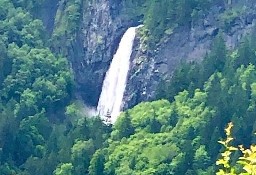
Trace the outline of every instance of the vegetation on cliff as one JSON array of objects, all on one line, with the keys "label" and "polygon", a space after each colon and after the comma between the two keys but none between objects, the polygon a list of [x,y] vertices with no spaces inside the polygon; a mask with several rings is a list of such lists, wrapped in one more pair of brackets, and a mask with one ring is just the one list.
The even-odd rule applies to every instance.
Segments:
[{"label": "vegetation on cliff", "polygon": [[[41,19],[36,19],[34,15],[45,1],[22,1],[0,0],[0,149],[0,175],[20,174],[24,175],[31,174],[58,174],[60,169],[67,171],[74,167],[72,170],[75,174],[84,173],[89,166],[90,158],[95,151],[102,146],[111,129],[104,125],[99,118],[87,119],[79,110],[79,105],[73,102],[73,90],[74,82],[72,72],[66,58],[53,50],[49,49],[60,41],[54,40],[50,43]],[[66,30],[73,34],[74,26],[78,15],[72,13],[76,10],[76,6],[70,6],[67,11],[69,19],[74,22],[67,21],[68,25],[64,26]],[[58,28],[53,35],[60,35],[66,32]],[[72,162],[68,164],[64,163]]]},{"label": "vegetation on cliff", "polygon": [[[51,37],[46,35],[45,28],[41,20],[35,18],[37,10],[41,8],[45,1],[21,0],[0,0],[0,174],[5,175],[17,174],[22,175],[46,174],[63,175],[76,175],[89,174],[93,175],[132,174],[158,175],[173,174],[179,175],[206,174],[244,172],[251,174],[256,165],[248,166],[251,157],[255,158],[255,139],[254,135],[256,123],[256,48],[253,34],[243,40],[237,49],[231,51],[226,49],[224,41],[220,33],[216,38],[211,51],[201,63],[190,63],[182,64],[174,73],[171,82],[162,82],[159,87],[157,101],[149,102],[143,102],[121,114],[114,126],[107,126],[98,118],[85,115],[81,104],[74,100],[73,94],[74,82],[72,71],[66,57],[68,51],[61,47],[63,36],[67,47],[71,46],[79,26],[81,15],[82,1],[74,0],[67,2],[63,11],[59,11],[55,22],[56,26]],[[140,0],[133,4],[128,1],[121,1],[131,8],[135,3],[137,8],[129,11],[129,15],[136,14],[138,9],[143,14],[146,28],[144,35],[148,37],[148,41],[152,43],[158,42],[166,35],[170,34],[175,26],[188,25],[196,18],[201,18],[200,14],[211,5],[212,1],[199,0],[147,1]],[[230,127],[226,128],[227,140],[219,142],[225,147],[224,151],[218,141],[226,137],[224,129],[231,120],[234,124],[232,132],[235,137],[231,147]],[[217,167],[216,162],[223,167]],[[217,3],[226,3],[221,0]],[[234,152],[232,157],[229,152]]]},{"label": "vegetation on cliff", "polygon": [[[251,41],[245,39],[238,49],[229,53],[225,48],[224,42],[220,35],[218,36],[210,54],[204,59],[203,63],[199,64],[195,63],[182,65],[176,72],[171,82],[162,85],[159,91],[160,99],[164,98],[169,99],[170,102],[163,100],[142,103],[122,114],[113,128],[110,139],[108,141],[109,146],[100,150],[105,155],[104,170],[100,173],[111,174],[215,174],[218,168],[215,164],[221,150],[220,144],[215,144],[225,136],[224,129],[228,122],[232,121],[234,125],[233,133],[236,137],[234,143],[235,146],[242,144],[247,148],[255,142],[254,131],[255,133],[255,101],[254,96],[256,76],[255,63],[256,57],[254,52],[255,48]],[[230,162],[235,162],[238,158],[239,152],[236,156],[232,156]],[[236,166],[237,172],[242,171],[241,166]]]}]

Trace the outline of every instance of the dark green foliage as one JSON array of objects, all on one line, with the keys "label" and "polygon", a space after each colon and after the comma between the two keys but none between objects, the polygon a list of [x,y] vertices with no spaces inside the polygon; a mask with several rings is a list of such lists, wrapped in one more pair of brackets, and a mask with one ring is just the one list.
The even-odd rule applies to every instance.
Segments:
[{"label": "dark green foliage", "polygon": [[169,34],[175,28],[182,25],[190,26],[192,20],[196,20],[196,15],[195,14],[205,10],[214,1],[210,0],[171,0],[173,1],[167,0],[152,0],[146,2],[145,5],[147,8],[144,15],[144,22],[145,26],[149,31],[148,35],[149,37],[149,45],[152,46],[160,41],[162,37]]},{"label": "dark green foliage", "polygon": [[[48,175],[57,174],[55,175],[87,174],[92,154],[102,146],[112,129],[107,126],[98,118],[87,119],[83,113],[81,107],[74,105],[71,101],[73,97],[73,76],[66,58],[50,49],[50,47],[43,24],[41,20],[34,18],[40,10],[44,2],[43,0],[36,1],[32,0],[0,0],[0,174],[7,175],[14,174],[27,175],[42,174]],[[63,26],[64,33],[59,33],[59,35],[66,33],[70,37],[74,37],[80,15],[80,9],[81,1],[69,2],[66,11],[67,24]],[[53,45],[58,44],[57,40],[51,43]]]},{"label": "dark green foliage", "polygon": [[[194,168],[187,165],[192,160],[194,155],[196,158],[194,167],[200,166],[196,162],[203,159],[208,161],[199,168],[204,169],[210,164],[210,159],[205,150],[204,152],[205,147],[200,147],[201,144],[206,143],[207,140],[195,138],[198,135],[200,135],[205,132],[208,123],[211,119],[214,113],[214,111],[205,106],[203,101],[206,100],[206,94],[198,90],[194,93],[194,97],[190,99],[187,92],[180,93],[176,98],[175,103],[171,104],[164,100],[148,103],[141,104],[128,111],[131,117],[131,122],[135,129],[135,133],[128,138],[124,138],[120,141],[116,141],[114,135],[117,130],[112,131],[113,136],[107,149],[105,167],[105,174],[118,174],[122,172],[122,174],[152,174],[157,173],[164,174],[172,172],[176,174],[180,173],[185,174],[189,168]],[[177,112],[179,116],[178,123],[172,128],[166,128],[169,124],[169,120],[176,115]],[[124,113],[119,119],[121,121],[127,114]],[[178,154],[182,152],[185,154]]]},{"label": "dark green foliage", "polygon": [[189,63],[182,63],[174,72],[173,76],[169,82],[164,82],[160,83],[158,92],[157,93],[157,99],[164,98],[168,99],[173,102],[174,97],[177,93],[186,89],[191,93],[197,88],[203,88],[204,84],[213,73],[217,71],[222,71],[226,66],[230,66],[224,71],[228,71],[234,63],[230,63],[230,65],[227,65],[230,60],[227,60],[228,55],[227,54],[226,46],[221,34],[219,34],[214,40],[212,46],[211,53],[207,55],[203,61],[199,64],[195,62]]},{"label": "dark green foliage", "polygon": [[[81,12],[84,1],[79,0],[63,1],[58,2],[64,7],[56,13],[55,27],[52,38],[48,38],[45,34],[43,23],[34,17],[37,11],[45,1],[23,0],[0,0],[0,132],[0,174],[7,175],[13,174],[28,175],[80,175],[89,174],[94,175],[133,174],[150,175],[181,174],[188,175],[199,174],[204,175],[215,174],[215,162],[221,149],[217,141],[224,136],[223,129],[229,121],[233,121],[235,126],[233,132],[236,137],[235,145],[242,143],[246,146],[251,145],[255,140],[254,136],[256,123],[256,63],[254,35],[244,39],[236,50],[228,52],[221,34],[217,36],[213,43],[211,51],[200,64],[194,62],[182,64],[174,73],[170,81],[161,83],[158,94],[159,101],[143,102],[121,114],[113,127],[105,125],[98,117],[89,118],[85,116],[83,106],[73,100],[73,76],[65,57],[76,38],[80,26]],[[196,0],[155,0],[149,1],[143,0],[135,1],[121,0],[115,3],[128,8],[114,11],[123,15],[125,19],[138,16],[144,19],[145,27],[143,33],[148,45],[153,48],[178,26],[190,26],[214,1]],[[215,3],[222,4],[221,0]]]},{"label": "dark green foliage", "polygon": [[115,125],[114,128],[118,131],[117,138],[121,140],[121,139],[125,137],[129,137],[130,135],[134,134],[134,127],[133,127],[131,122],[131,118],[128,112],[125,112],[124,115],[124,117],[119,120],[118,121]]},{"label": "dark green foliage", "polygon": [[67,56],[68,54],[68,50],[72,47],[74,47],[72,45],[77,37],[77,32],[80,26],[80,20],[82,16],[82,11],[81,13],[82,5],[83,5],[82,0],[73,0],[65,2],[63,1],[58,2],[65,8],[63,10],[62,8],[58,10],[55,19],[55,28],[53,32],[50,45],[56,53],[60,53],[63,55]]},{"label": "dark green foliage", "polygon": [[[232,121],[237,125],[233,128],[236,135],[236,145],[244,142],[247,147],[255,141],[255,140],[252,134],[255,130],[255,113],[254,92],[256,78],[255,59],[255,48],[247,38],[243,39],[237,50],[227,53],[222,37],[218,36],[216,39],[210,54],[198,65],[194,63],[181,66],[174,74],[173,79],[169,82],[161,84],[159,93],[160,97],[167,97],[176,104],[179,99],[175,94],[176,93],[183,89],[187,89],[190,93],[186,96],[192,97],[191,91],[196,88],[202,89],[207,95],[204,102],[208,107],[214,110],[214,116],[206,126],[207,130],[203,130],[198,133],[191,126],[187,133],[186,138],[192,138],[197,137],[191,142],[203,144],[204,142],[204,147],[200,146],[196,151],[194,157],[189,156],[194,162],[192,169],[188,170],[187,173],[199,173],[214,172],[213,164],[216,160],[220,147],[214,144],[224,135],[222,131],[230,120]],[[190,71],[193,67],[197,67],[196,71],[197,79],[194,79]],[[187,157],[189,148],[184,150]],[[199,156],[201,163],[196,163]],[[178,124],[181,119],[179,116]],[[202,140],[208,138],[206,141]],[[192,120],[190,118],[186,120]],[[203,141],[201,143],[197,141]]]},{"label": "dark green foliage", "polygon": [[[223,130],[228,122],[232,120],[235,126],[233,131],[236,135],[236,144],[244,143],[247,146],[251,145],[254,140],[252,135],[255,131],[256,118],[255,117],[255,94],[256,69],[254,65],[253,60],[255,50],[249,45],[249,41],[247,40],[239,46],[238,50],[230,53],[227,52],[222,38],[219,35],[214,42],[212,51],[206,58],[201,65],[196,63],[188,64],[183,64],[175,73],[172,80],[167,84],[162,83],[162,88],[158,95],[164,97],[168,97],[172,103],[169,103],[164,100],[142,103],[122,114],[118,119],[110,138],[108,146],[104,149],[105,157],[98,160],[98,154],[94,159],[104,162],[104,170],[100,173],[107,174],[211,174],[215,174],[215,163],[220,151],[220,146],[216,143],[220,138],[224,136]],[[119,134],[127,132],[131,126],[135,131],[130,135],[123,134],[121,140]],[[95,162],[90,162],[92,167],[96,165]],[[122,122],[126,119],[126,125]]]},{"label": "dark green foliage", "polygon": [[104,151],[102,150],[97,150],[94,154],[91,160],[89,170],[89,174],[92,175],[102,175],[102,173],[104,170],[104,164],[105,160]]},{"label": "dark green foliage", "polygon": [[204,70],[203,74],[207,74],[207,78],[215,71],[223,71],[224,66],[227,58],[227,52],[224,40],[221,34],[218,34],[216,38],[214,40],[212,45],[211,53],[204,59],[203,64]]},{"label": "dark green foliage", "polygon": [[248,66],[250,64],[254,64],[254,66],[256,62],[256,58],[254,49],[252,49],[256,46],[250,44],[249,40],[247,39],[249,38],[245,38],[242,42],[238,50],[237,54],[238,54],[235,60],[234,59],[235,64],[234,67],[237,68],[241,65],[244,64],[242,65]]},{"label": "dark green foliage", "polygon": [[116,18],[118,16],[123,19],[128,20],[137,20],[145,25],[145,29],[142,33],[147,45],[153,50],[158,43],[164,41],[165,37],[171,34],[174,29],[180,26],[191,26],[192,21],[195,21],[201,17],[200,14],[206,13],[207,9],[216,1],[210,0],[149,0],[119,0],[117,1],[111,0],[109,4],[114,4],[120,8],[115,9],[111,9],[112,14],[112,18]]}]

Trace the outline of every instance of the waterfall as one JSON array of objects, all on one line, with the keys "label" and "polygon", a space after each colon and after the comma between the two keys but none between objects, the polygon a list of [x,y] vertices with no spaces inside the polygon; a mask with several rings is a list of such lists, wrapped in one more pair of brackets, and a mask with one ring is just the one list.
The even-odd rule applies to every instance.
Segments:
[{"label": "waterfall", "polygon": [[111,123],[115,122],[120,112],[122,106],[123,96],[125,90],[127,78],[128,73],[130,64],[130,57],[132,53],[133,44],[135,36],[136,30],[136,28],[140,27],[142,26],[138,26],[138,27],[131,27],[126,31],[121,40],[119,44],[119,46],[113,58],[110,66],[108,71],[107,72],[104,80],[100,97],[98,102],[97,111],[100,116],[111,116]]}]

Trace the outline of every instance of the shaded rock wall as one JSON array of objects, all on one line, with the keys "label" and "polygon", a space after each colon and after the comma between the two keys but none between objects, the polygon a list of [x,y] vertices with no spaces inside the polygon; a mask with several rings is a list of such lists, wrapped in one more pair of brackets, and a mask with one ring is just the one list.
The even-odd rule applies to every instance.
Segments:
[{"label": "shaded rock wall", "polygon": [[112,1],[106,0],[90,0],[83,3],[83,16],[81,30],[79,34],[79,38],[76,40],[82,39],[83,45],[83,56],[73,61],[73,69],[75,73],[75,77],[77,85],[77,89],[78,93],[85,101],[91,105],[96,106],[100,93],[105,74],[109,67],[112,58],[117,48],[121,38],[125,31],[131,26],[137,25],[140,17],[135,17],[133,20],[125,15],[121,15],[120,9],[124,8],[124,4]]},{"label": "shaded rock wall", "polygon": [[[189,26],[181,26],[175,29],[172,34],[166,37],[164,41],[151,50],[144,50],[138,35],[135,41],[133,54],[131,58],[132,62],[124,98],[124,109],[129,108],[142,101],[154,99],[158,84],[162,79],[166,80],[170,79],[174,70],[181,60],[192,61],[200,61],[210,49],[214,37],[220,32],[224,32],[224,37],[228,48],[233,49],[238,45],[242,37],[250,32],[255,22],[256,14],[254,10],[255,6],[255,2],[251,1],[232,1],[235,3],[228,6],[222,5],[216,5],[211,8],[208,13],[200,15],[199,20],[192,21]],[[109,66],[123,34],[129,27],[138,25],[142,23],[143,15],[139,8],[134,9],[123,1],[107,0],[89,0],[83,1],[82,10],[82,16],[79,29],[77,33],[75,41],[69,46],[67,56],[71,64],[74,73],[76,85],[76,93],[87,103],[96,107],[100,93],[105,74]],[[56,6],[61,7],[61,2],[65,4],[65,0],[60,1],[56,0],[52,5],[46,8],[51,9],[51,13],[48,16],[44,14],[45,23],[49,30],[52,30],[52,22],[48,20],[55,12]],[[224,14],[233,6],[238,5],[246,9],[239,9],[242,13],[223,23]]]},{"label": "shaded rock wall", "polygon": [[176,28],[172,34],[159,46],[155,50],[141,52],[143,51],[139,48],[142,48],[138,37],[133,55],[133,59],[127,85],[124,99],[125,101],[124,108],[130,108],[142,101],[150,100],[154,99],[157,86],[162,79],[166,80],[170,79],[175,68],[180,64],[182,60],[189,61],[201,61],[208,51],[209,52],[214,38],[219,32],[223,32],[223,36],[229,49],[234,49],[242,41],[241,39],[252,31],[256,19],[255,2],[250,2],[243,4],[245,9],[241,14],[233,19],[227,24],[222,21],[221,19],[225,10],[223,6],[216,6],[212,7],[207,14],[202,14],[203,16],[198,20],[189,26],[183,26]]}]

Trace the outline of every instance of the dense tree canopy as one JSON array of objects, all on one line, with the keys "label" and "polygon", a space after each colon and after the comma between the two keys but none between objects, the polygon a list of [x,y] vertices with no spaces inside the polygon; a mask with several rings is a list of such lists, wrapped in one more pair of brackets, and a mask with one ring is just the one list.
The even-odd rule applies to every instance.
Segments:
[{"label": "dense tree canopy", "polygon": [[[49,43],[44,26],[41,20],[35,18],[36,11],[40,8],[44,1],[35,1],[27,0],[23,1],[7,0],[0,0],[0,146],[1,150],[0,157],[0,174],[6,175],[15,174],[20,174],[24,175],[31,174],[83,174],[88,171],[89,163],[93,153],[103,144],[105,139],[110,131],[98,118],[92,119],[86,119],[77,102],[73,102],[73,76],[66,58],[50,49],[55,42]],[[78,11],[75,6],[70,6],[67,10],[70,20],[67,26],[74,30],[71,24],[75,25],[75,16],[73,16],[73,11]]]},{"label": "dense tree canopy", "polygon": [[[164,81],[159,84],[157,99],[151,102],[143,102],[121,114],[113,126],[104,124],[100,118],[85,115],[83,104],[74,98],[74,80],[72,71],[66,58],[68,51],[76,37],[82,15],[81,10],[84,1],[78,0],[62,1],[65,5],[62,10],[57,12],[54,31],[51,36],[46,35],[45,27],[42,21],[36,18],[38,10],[42,7],[45,1],[25,0],[0,0],[0,174],[5,175],[17,174],[22,175],[52,175],[82,175],[86,174],[97,175],[128,175],[132,174],[151,175],[180,174],[189,175],[196,174],[205,175],[214,174],[221,171],[216,165],[216,159],[219,165],[223,165],[222,157],[225,152],[217,142],[225,137],[224,127],[231,121],[235,124],[232,131],[235,137],[233,144],[236,149],[241,143],[245,146],[239,149],[244,153],[250,145],[254,157],[255,147],[251,144],[255,143],[256,119],[256,50],[254,38],[250,36],[244,38],[235,50],[227,50],[221,33],[214,39],[210,53],[199,63],[185,63],[176,69],[170,81]],[[121,0],[116,3],[122,4],[127,7],[126,15],[130,16],[139,15],[143,16],[145,27],[142,33],[147,45],[151,49],[163,41],[166,36],[171,34],[176,27],[192,25],[193,21],[198,19],[212,3],[216,3],[228,5],[226,1],[196,0],[141,0],[135,1]],[[235,163],[241,156],[235,151],[234,156],[230,156],[231,167],[235,168],[237,172],[244,172],[243,168]],[[228,30],[229,19],[238,13],[224,14],[225,24]],[[242,160],[248,162],[247,158]],[[225,147],[230,149],[229,145]]]}]

